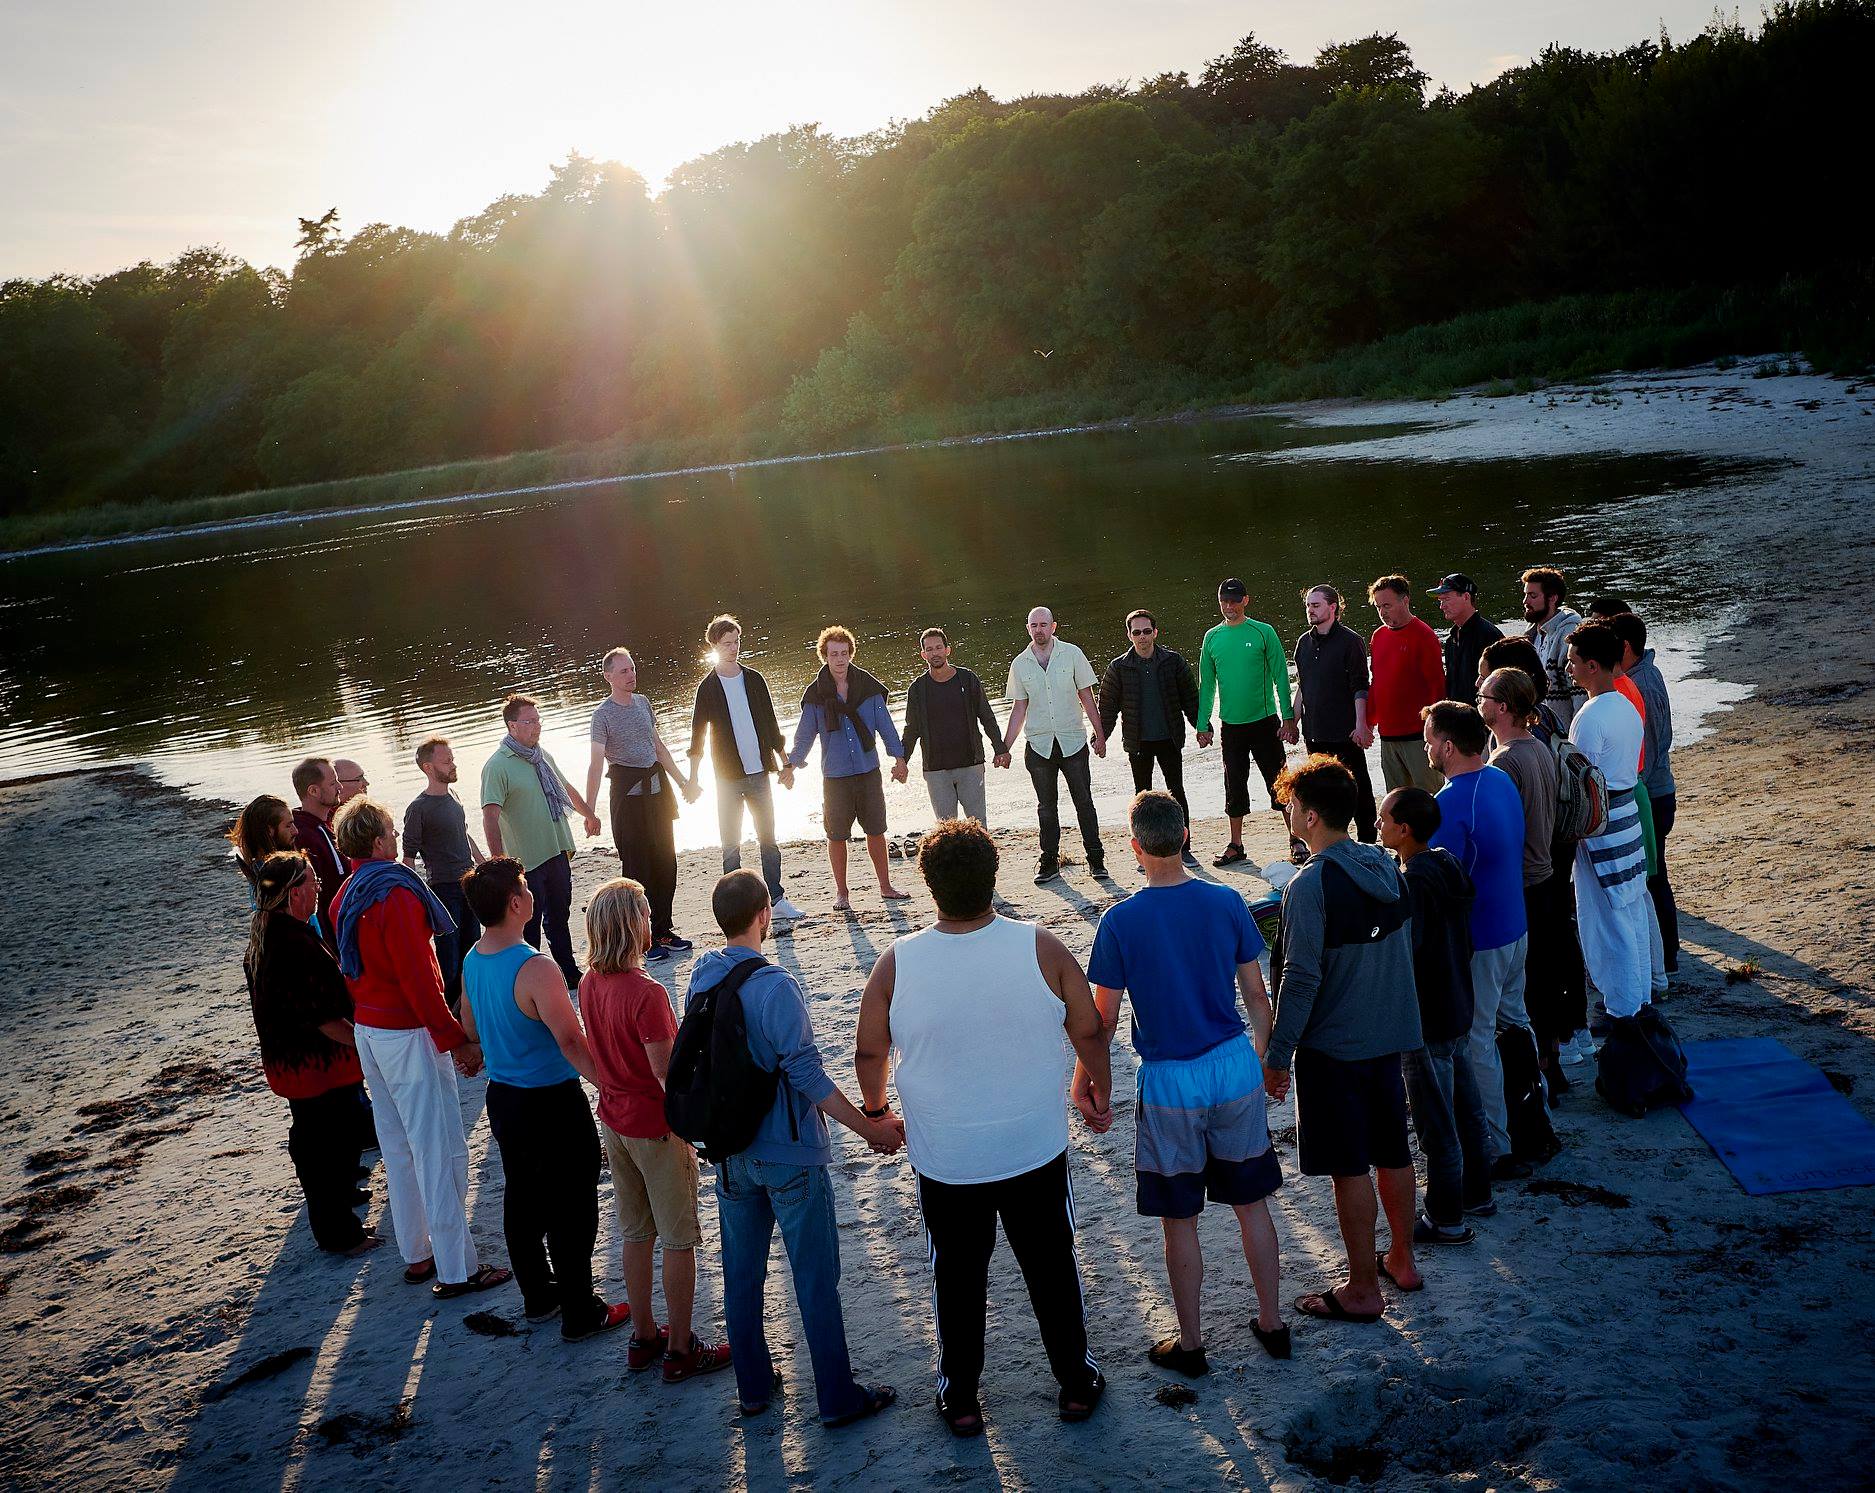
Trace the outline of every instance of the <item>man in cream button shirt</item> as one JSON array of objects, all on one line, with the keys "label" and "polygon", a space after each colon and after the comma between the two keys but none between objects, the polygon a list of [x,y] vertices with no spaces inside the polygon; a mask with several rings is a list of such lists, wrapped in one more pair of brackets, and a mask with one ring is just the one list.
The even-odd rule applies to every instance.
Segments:
[{"label": "man in cream button shirt", "polygon": [[1056,637],[1057,624],[1048,608],[1036,607],[1027,618],[1030,645],[1011,662],[1006,691],[1014,706],[1005,739],[1012,743],[1026,727],[1025,763],[1037,793],[1041,851],[1035,881],[1039,886],[1059,874],[1058,775],[1066,778],[1077,815],[1089,870],[1097,879],[1107,875],[1092,794],[1088,736],[1082,725],[1083,714],[1092,727],[1092,752],[1104,758],[1106,749],[1094,688],[1097,678],[1083,650]]}]

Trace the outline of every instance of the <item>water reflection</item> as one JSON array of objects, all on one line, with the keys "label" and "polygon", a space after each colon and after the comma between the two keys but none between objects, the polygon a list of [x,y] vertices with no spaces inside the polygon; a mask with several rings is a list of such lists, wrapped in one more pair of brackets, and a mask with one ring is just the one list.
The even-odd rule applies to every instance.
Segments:
[{"label": "water reflection", "polygon": [[[1166,644],[1193,654],[1223,574],[1247,580],[1254,610],[1289,638],[1303,628],[1297,589],[1325,579],[1357,597],[1373,575],[1396,568],[1421,581],[1460,568],[1481,580],[1486,611],[1514,616],[1516,571],[1539,560],[1627,591],[1656,624],[1690,624],[1715,597],[1658,579],[1670,532],[1629,524],[1616,545],[1592,515],[1609,502],[1660,499],[1741,471],[1690,456],[1583,456],[1510,461],[1260,460],[1292,447],[1371,441],[1389,427],[1293,427],[1278,419],[1252,418],[884,454],[626,483],[559,496],[236,532],[0,564],[0,778],[110,761],[151,761],[165,778],[233,799],[284,789],[289,766],[311,749],[358,758],[379,794],[399,805],[422,785],[409,753],[435,730],[455,739],[466,792],[500,734],[499,700],[516,688],[541,698],[549,746],[576,781],[583,779],[587,716],[604,693],[597,663],[610,645],[627,643],[674,752],[684,755],[705,622],[723,609],[744,619],[746,660],[768,675],[786,729],[812,672],[811,641],[825,621],[842,620],[862,638],[860,660],[897,692],[918,672],[917,632],[935,622],[950,629],[958,661],[999,694],[1029,606],[1045,602],[1097,664],[1125,648],[1120,619],[1135,604],[1156,608]],[[819,787],[806,776],[779,804],[783,835],[807,834],[818,817]],[[714,842],[715,806],[706,799],[679,820],[680,844]],[[895,822],[922,822],[927,815],[917,779],[893,793]],[[1027,794],[1020,770],[991,776],[1009,804]],[[1115,760],[1101,777],[1107,797],[1125,796],[1124,768]]]}]

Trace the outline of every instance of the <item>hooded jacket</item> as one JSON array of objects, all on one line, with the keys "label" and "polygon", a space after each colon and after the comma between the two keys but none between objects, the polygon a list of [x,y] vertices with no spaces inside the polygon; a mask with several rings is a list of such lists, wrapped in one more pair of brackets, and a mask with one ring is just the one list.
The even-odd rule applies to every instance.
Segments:
[{"label": "hooded jacket", "polygon": [[1299,1046],[1347,1063],[1419,1049],[1423,1043],[1413,967],[1411,903],[1405,881],[1389,854],[1380,848],[1344,838],[1310,858],[1284,889],[1278,941],[1272,954],[1276,1010],[1267,1060],[1272,1068],[1288,1069]]},{"label": "hooded jacket", "polygon": [[1414,856],[1403,869],[1410,895],[1413,924],[1413,961],[1423,1039],[1427,1044],[1454,1040],[1470,1032],[1474,1009],[1474,992],[1471,971],[1470,911],[1476,891],[1456,857],[1443,848],[1429,848]]}]

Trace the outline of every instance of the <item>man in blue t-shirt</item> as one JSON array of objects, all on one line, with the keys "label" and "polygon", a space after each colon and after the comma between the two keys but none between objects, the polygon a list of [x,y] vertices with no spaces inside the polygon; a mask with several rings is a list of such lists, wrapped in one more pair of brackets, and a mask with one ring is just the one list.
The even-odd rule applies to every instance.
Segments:
[{"label": "man in blue t-shirt", "polygon": [[[1272,1013],[1259,964],[1265,945],[1237,891],[1189,877],[1180,857],[1187,837],[1184,813],[1170,793],[1148,790],[1135,796],[1129,813],[1133,847],[1147,886],[1102,914],[1087,972],[1109,1041],[1116,1031],[1122,991],[1132,998],[1132,1042],[1138,1055],[1136,1164],[1137,1212],[1160,1218],[1179,1332],[1148,1349],[1152,1363],[1195,1377],[1208,1371],[1199,1316],[1203,1261],[1196,1227],[1207,1197],[1234,1207],[1259,1305],[1253,1332],[1272,1357],[1289,1357],[1289,1335],[1278,1305],[1279,1249],[1266,1201],[1282,1181],[1268,1133],[1260,1062],[1269,1041]],[[1103,1133],[1112,1123],[1111,1108],[1100,1109],[1083,1065],[1076,1063],[1073,1100],[1092,1130]],[[1254,1036],[1254,1047],[1237,1004],[1240,993]]]},{"label": "man in blue t-shirt", "polygon": [[1513,1158],[1497,1033],[1513,1027],[1531,1032],[1525,1004],[1525,975],[1528,929],[1522,885],[1523,804],[1515,783],[1507,773],[1483,761],[1490,738],[1481,714],[1470,705],[1446,700],[1423,710],[1423,736],[1429,763],[1446,776],[1446,786],[1436,795],[1441,824],[1429,844],[1453,854],[1476,888],[1471,917],[1474,1011],[1466,1049],[1484,1105],[1496,1179],[1530,1175],[1530,1165]]}]

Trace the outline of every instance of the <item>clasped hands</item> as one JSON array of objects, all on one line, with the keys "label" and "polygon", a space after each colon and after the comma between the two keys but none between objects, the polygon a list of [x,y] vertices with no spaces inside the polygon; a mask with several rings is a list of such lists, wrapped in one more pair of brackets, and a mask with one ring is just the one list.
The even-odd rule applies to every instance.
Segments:
[{"label": "clasped hands", "polygon": [[868,1126],[868,1133],[863,1136],[871,1150],[880,1155],[892,1155],[905,1145],[905,1128],[903,1119],[888,1108],[887,1113],[877,1119],[863,1116]]},{"label": "clasped hands", "polygon": [[1084,1075],[1075,1083],[1072,1101],[1090,1130],[1096,1134],[1104,1134],[1112,1127],[1113,1119],[1109,1091],[1096,1091],[1090,1076]]}]

